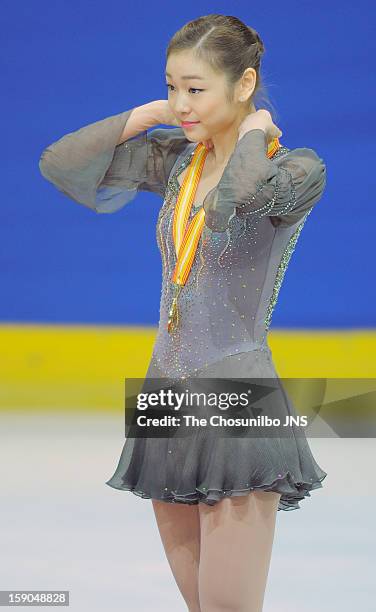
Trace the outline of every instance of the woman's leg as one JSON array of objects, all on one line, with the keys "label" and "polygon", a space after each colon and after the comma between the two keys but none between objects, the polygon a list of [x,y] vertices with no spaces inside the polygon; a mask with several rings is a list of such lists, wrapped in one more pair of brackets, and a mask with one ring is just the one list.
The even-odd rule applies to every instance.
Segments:
[{"label": "woman's leg", "polygon": [[199,597],[202,612],[261,612],[262,610],[274,536],[276,516],[280,494],[274,492],[254,491],[245,496],[224,498],[211,507],[203,503],[199,503],[201,537],[199,579]]},{"label": "woman's leg", "polygon": [[200,526],[198,505],[188,505],[180,503],[170,503],[152,499],[153,507],[159,531],[168,561],[179,589],[188,607],[189,612],[200,612],[198,589],[198,577],[200,553]]}]

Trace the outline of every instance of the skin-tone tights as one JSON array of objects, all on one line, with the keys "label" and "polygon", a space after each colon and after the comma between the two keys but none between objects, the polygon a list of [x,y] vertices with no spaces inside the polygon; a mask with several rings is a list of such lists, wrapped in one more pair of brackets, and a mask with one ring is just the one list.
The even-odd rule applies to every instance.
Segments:
[{"label": "skin-tone tights", "polygon": [[224,498],[212,506],[202,503],[196,505],[174,504],[152,499],[155,516],[167,559],[178,587],[190,612],[262,612],[274,536],[277,510],[280,494],[274,492],[254,491],[244,496]]}]

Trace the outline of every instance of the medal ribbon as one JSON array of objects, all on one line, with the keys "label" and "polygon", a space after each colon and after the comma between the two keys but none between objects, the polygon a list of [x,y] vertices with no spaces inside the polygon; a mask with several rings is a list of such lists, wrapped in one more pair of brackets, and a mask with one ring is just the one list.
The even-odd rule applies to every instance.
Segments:
[{"label": "medal ribbon", "polygon": [[[186,175],[180,189],[174,212],[172,233],[177,260],[172,278],[174,285],[174,295],[169,314],[167,327],[169,334],[178,324],[178,315],[177,300],[181,290],[187,280],[194,260],[197,248],[203,229],[205,217],[205,212],[203,207],[196,213],[188,226],[188,221],[197,188],[208,152],[205,146],[200,142],[196,147]],[[274,138],[268,146],[267,154],[269,158],[277,151],[280,146],[278,138]]]}]

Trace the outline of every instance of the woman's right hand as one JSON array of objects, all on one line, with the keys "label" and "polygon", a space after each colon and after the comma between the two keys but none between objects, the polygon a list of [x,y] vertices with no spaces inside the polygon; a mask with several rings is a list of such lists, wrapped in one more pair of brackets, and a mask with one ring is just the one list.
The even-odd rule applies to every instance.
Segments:
[{"label": "woman's right hand", "polygon": [[155,108],[155,113],[158,123],[177,127],[181,127],[181,124],[172,112],[169,105],[168,100],[155,100],[153,103],[153,111]]},{"label": "woman's right hand", "polygon": [[[172,112],[169,105],[168,100],[157,100],[153,102],[153,111],[155,107],[156,118],[158,122],[162,124],[175,126],[176,127],[181,127],[181,121],[177,120],[175,116]],[[213,142],[209,139],[202,142],[208,151],[213,148]]]}]

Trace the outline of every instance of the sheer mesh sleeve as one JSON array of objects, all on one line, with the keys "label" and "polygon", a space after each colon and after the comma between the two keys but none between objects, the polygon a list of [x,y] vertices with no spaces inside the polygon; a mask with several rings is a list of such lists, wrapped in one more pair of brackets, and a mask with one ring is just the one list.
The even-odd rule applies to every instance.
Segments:
[{"label": "sheer mesh sleeve", "polygon": [[149,131],[145,130],[121,144],[117,144],[133,108],[121,113],[90,124],[64,136],[46,148],[41,154],[39,165],[42,175],[60,191],[75,201],[99,213],[108,213],[116,211],[132,200],[139,191],[151,191],[164,196],[170,171],[177,157],[188,143],[181,128],[160,128]]},{"label": "sheer mesh sleeve", "polygon": [[203,204],[205,212],[205,223],[212,231],[223,232],[227,229],[231,218],[236,215],[240,217],[255,214],[259,215],[278,216],[281,222],[288,225],[294,224],[312,207],[320,200],[326,183],[326,167],[323,161],[311,148],[299,148],[289,151],[285,155],[277,156],[275,160],[267,158],[267,142],[265,132],[258,128],[246,133],[238,142],[218,185],[207,194]]}]

